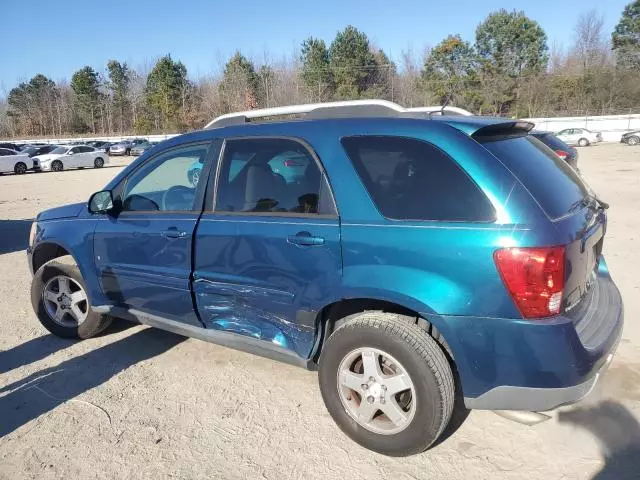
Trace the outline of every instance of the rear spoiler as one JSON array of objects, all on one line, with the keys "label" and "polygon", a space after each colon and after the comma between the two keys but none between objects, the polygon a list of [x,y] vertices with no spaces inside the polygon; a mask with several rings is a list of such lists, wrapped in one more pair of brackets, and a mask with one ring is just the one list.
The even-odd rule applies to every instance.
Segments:
[{"label": "rear spoiler", "polygon": [[517,121],[509,121],[496,123],[484,126],[475,131],[471,136],[477,140],[498,137],[514,137],[525,136],[534,128],[535,124],[527,121],[515,120]]}]

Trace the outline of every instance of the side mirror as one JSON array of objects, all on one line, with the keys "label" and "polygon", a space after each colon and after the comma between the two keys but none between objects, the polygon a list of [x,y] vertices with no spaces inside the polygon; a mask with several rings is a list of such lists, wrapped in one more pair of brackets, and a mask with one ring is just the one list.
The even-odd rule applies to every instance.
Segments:
[{"label": "side mirror", "polygon": [[98,192],[94,193],[90,198],[88,204],[88,209],[90,213],[107,213],[113,211],[114,207],[112,192],[108,190]]},{"label": "side mirror", "polygon": [[67,155],[72,155],[76,152],[74,152],[70,150],[70,151],[67,152]]}]

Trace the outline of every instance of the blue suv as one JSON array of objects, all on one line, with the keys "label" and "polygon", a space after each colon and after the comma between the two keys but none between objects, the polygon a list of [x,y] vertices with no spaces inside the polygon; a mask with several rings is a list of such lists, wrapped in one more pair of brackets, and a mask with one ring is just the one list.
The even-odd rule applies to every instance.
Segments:
[{"label": "blue suv", "polygon": [[[571,167],[528,133],[533,124],[507,119],[413,113],[387,101],[360,101],[226,115],[203,130],[173,138],[144,153],[87,202],[40,212],[32,229],[27,256],[33,277],[31,302],[39,320],[52,334],[83,339],[98,334],[118,317],[316,370],[326,407],[340,428],[360,445],[388,455],[410,455],[425,450],[440,437],[457,409],[509,410],[513,419],[577,401],[589,393],[612,358],[623,328],[623,305],[601,252],[607,226],[606,205],[595,196]],[[259,122],[257,116],[294,112],[304,118]],[[188,174],[194,164],[202,165],[197,183]],[[286,175],[275,168],[293,168]]]}]

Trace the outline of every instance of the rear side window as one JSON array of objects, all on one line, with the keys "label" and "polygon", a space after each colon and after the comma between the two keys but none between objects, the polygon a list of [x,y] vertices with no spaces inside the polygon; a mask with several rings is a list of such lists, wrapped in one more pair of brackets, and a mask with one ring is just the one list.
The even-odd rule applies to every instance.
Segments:
[{"label": "rear side window", "polygon": [[494,221],[495,211],[489,201],[477,186],[455,161],[444,152],[435,146],[419,140],[402,137],[359,136],[343,138],[342,143],[356,170],[373,200],[382,214],[387,218],[401,220],[472,221]]},{"label": "rear side window", "polygon": [[587,187],[574,170],[564,161],[559,158],[545,145],[534,137],[529,136],[477,139],[488,150],[504,163],[530,192],[550,218],[556,219],[570,212],[573,206],[588,195]]},{"label": "rear side window", "polygon": [[335,209],[326,178],[306,147],[296,141],[288,139],[262,138],[260,139],[236,139],[226,141],[219,177],[216,211],[226,212],[261,213],[269,212],[282,215],[335,215]]}]

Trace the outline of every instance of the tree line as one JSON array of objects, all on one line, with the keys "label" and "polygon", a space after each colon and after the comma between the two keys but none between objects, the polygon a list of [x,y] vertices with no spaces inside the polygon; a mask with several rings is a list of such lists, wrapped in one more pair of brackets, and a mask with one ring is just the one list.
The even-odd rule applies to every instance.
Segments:
[{"label": "tree line", "polygon": [[303,42],[297,55],[281,61],[252,61],[240,52],[230,57],[220,74],[196,79],[189,78],[186,66],[169,55],[158,58],[152,68],[135,69],[123,61],[110,60],[102,72],[88,65],[73,73],[71,80],[58,82],[39,74],[11,89],[5,99],[0,97],[0,136],[56,136],[70,134],[140,134],[177,132],[200,128],[217,115],[233,111],[310,102],[370,98],[388,99],[409,107],[449,103],[478,113],[524,117],[626,113],[640,109],[640,0],[626,6],[613,32],[604,32],[602,17],[592,10],[576,18],[572,45],[565,49],[556,45],[549,47],[546,33],[540,25],[520,11],[499,10],[490,14],[476,28],[474,43],[452,34],[419,56],[411,51],[404,51],[398,63],[394,62],[362,32],[349,25],[328,44],[322,39],[310,37]]}]

